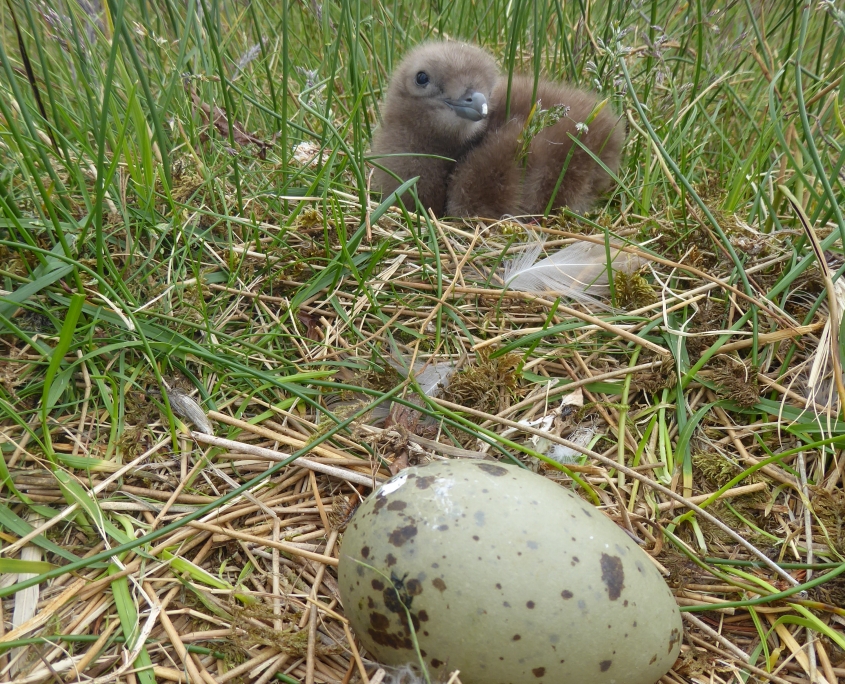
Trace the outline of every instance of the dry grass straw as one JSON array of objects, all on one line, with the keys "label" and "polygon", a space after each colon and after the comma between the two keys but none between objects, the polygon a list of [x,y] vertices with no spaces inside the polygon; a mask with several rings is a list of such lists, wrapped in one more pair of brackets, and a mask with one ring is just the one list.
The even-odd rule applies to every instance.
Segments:
[{"label": "dry grass straw", "polygon": [[[845,674],[836,642],[818,637],[808,643],[779,619],[799,605],[809,607],[832,631],[843,618],[841,581],[772,605],[736,606],[732,603],[767,594],[760,583],[782,591],[811,577],[807,569],[785,569],[771,562],[774,538],[786,539],[774,560],[802,562],[812,547],[817,555],[842,552],[843,502],[833,494],[825,511],[806,508],[809,493],[794,456],[772,461],[765,448],[787,449],[790,440],[765,444],[754,433],[772,426],[739,424],[736,411],[721,403],[707,412],[690,445],[698,471],[689,484],[661,458],[655,424],[657,412],[637,386],[676,386],[673,368],[658,357],[644,363],[627,363],[629,335],[662,318],[685,294],[664,290],[655,301],[609,325],[593,325],[586,311],[577,316],[588,325],[562,326],[569,319],[551,299],[476,286],[491,273],[487,265],[518,226],[438,225],[442,283],[435,290],[411,250],[395,249],[393,264],[374,278],[374,289],[406,292],[389,329],[370,317],[370,303],[341,287],[316,294],[304,308],[320,325],[320,338],[299,337],[303,359],[355,358],[361,346],[352,342],[351,327],[377,330],[365,342],[389,356],[394,344],[389,331],[419,331],[407,348],[417,359],[462,364],[445,388],[445,396],[462,396],[465,404],[429,397],[430,406],[459,422],[451,428],[456,444],[439,428],[392,407],[393,426],[376,427],[370,414],[250,491],[134,553],[124,553],[107,579],[99,568],[61,577],[42,589],[34,618],[0,637],[0,642],[62,633],[72,642],[40,641],[23,646],[4,664],[0,679],[23,682],[132,679],[135,650],[113,640],[119,620],[113,589],[115,578],[126,577],[154,674],[161,681],[339,682],[362,681],[374,670],[351,636],[340,605],[335,574],[345,522],[359,500],[396,467],[456,456],[500,458],[503,443],[524,464],[569,487],[576,472],[598,497],[603,512],[638,538],[665,573],[681,605],[707,611],[686,614],[687,642],[668,682],[698,681],[715,654],[723,682],[741,670],[772,682],[827,681],[834,684]],[[147,426],[149,449],[125,466],[75,473],[76,481],[92,494],[102,511],[133,519],[132,528],[149,531],[182,516],[308,445],[327,428],[313,412],[255,407],[265,417],[256,424],[233,416],[230,408],[208,413],[214,432],[235,435],[235,440],[182,431],[181,453],[168,453],[167,425],[156,419]],[[4,441],[18,445],[8,464],[15,487],[34,502],[63,508],[7,550],[15,552],[38,534],[59,541],[65,549],[85,557],[103,550],[105,539],[91,547],[93,531],[66,500],[19,427],[5,425]],[[696,379],[690,386],[689,415],[730,392],[765,387],[776,411],[805,409],[798,396],[766,374],[738,376],[734,370],[712,384]],[[87,434],[110,429],[105,413],[56,427],[52,445],[57,452],[97,453]],[[757,341],[762,352],[796,338],[811,358],[819,325],[779,327],[780,311]],[[823,492],[835,492],[843,471],[835,458],[826,465],[817,451],[804,453],[801,473],[811,472]],[[562,466],[533,457],[532,434],[566,446],[579,455]],[[763,623],[771,643],[769,668],[747,664],[758,633],[755,623]],[[527,336],[552,329],[530,351],[530,375],[515,376]],[[390,213],[371,229],[386,232],[397,245],[404,241],[399,216]],[[702,543],[713,557],[757,562],[742,573],[701,558]],[[227,289],[233,314],[265,297]],[[699,338],[725,333],[727,347],[743,343],[745,329],[697,331]],[[494,404],[472,388],[474,371],[496,387]],[[583,391],[583,405],[567,415],[559,409],[560,396]],[[557,412],[555,434],[526,425],[526,421]],[[437,345],[425,333],[440,314],[448,311],[452,323],[444,323]],[[704,287],[706,297],[731,296],[715,273]],[[594,437],[589,448],[566,438],[587,423]],[[656,280],[685,265],[654,260]],[[621,235],[636,230],[637,217],[623,217],[616,229]],[[496,363],[491,353],[509,343],[511,363]],[[482,329],[493,344],[481,344],[465,332]],[[664,445],[678,450],[680,435],[669,433]],[[678,517],[691,510],[698,514],[692,526]],[[360,374],[345,381],[372,387]],[[667,546],[665,529],[679,546]],[[742,482],[723,487],[741,472]],[[747,468],[768,462],[753,474]],[[89,635],[97,641],[71,641]]]}]

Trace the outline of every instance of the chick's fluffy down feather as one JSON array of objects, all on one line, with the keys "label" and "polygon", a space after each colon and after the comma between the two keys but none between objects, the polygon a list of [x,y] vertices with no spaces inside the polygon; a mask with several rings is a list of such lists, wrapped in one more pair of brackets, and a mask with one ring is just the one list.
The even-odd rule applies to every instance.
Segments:
[{"label": "chick's fluffy down feather", "polygon": [[[618,171],[625,133],[616,116],[606,106],[579,136],[575,123],[585,122],[598,102],[593,94],[560,84],[544,81],[538,83],[537,98],[545,110],[561,104],[570,108],[568,114],[553,125],[541,130],[531,141],[523,169],[517,159],[520,135],[532,108],[533,78],[520,76],[513,79],[511,97],[510,118],[505,122],[507,80],[503,77],[493,92],[487,134],[461,160],[449,182],[446,214],[457,216],[481,215],[496,218],[504,214],[544,214],[565,166],[565,172],[552,205],[552,210],[565,206],[577,212],[587,211],[599,196],[613,186],[612,177],[580,146],[573,142],[572,137],[577,138],[614,173]],[[499,185],[487,183],[490,165],[498,167],[495,173],[519,180]],[[495,208],[493,212],[483,210]]]},{"label": "chick's fluffy down feather", "polygon": [[[448,179],[454,171],[457,159],[463,156],[483,135],[487,127],[487,118],[472,121],[459,117],[446,101],[457,101],[469,91],[481,92],[488,101],[499,78],[499,69],[491,55],[474,46],[455,42],[424,43],[413,49],[394,70],[382,110],[383,123],[375,132],[372,147],[376,165],[372,180],[373,188],[387,194],[394,191],[404,181],[419,175],[416,190],[424,208],[432,208],[437,215],[443,215],[446,203]],[[407,192],[401,199],[408,208],[415,208],[410,196]],[[420,73],[425,74],[427,81],[421,85],[416,82]]]},{"label": "chick's fluffy down feather", "polygon": [[[598,101],[594,94],[559,83],[541,80],[533,99],[533,77],[514,76],[511,87],[510,112],[506,119],[507,77],[500,74],[492,58],[481,48],[460,43],[436,42],[416,47],[398,66],[389,86],[383,110],[384,121],[373,139],[373,153],[383,156],[375,161],[393,174],[376,169],[372,186],[383,193],[391,192],[403,181],[419,175],[417,191],[424,208],[431,208],[437,215],[494,217],[544,213],[565,166],[565,172],[551,209],[567,206],[580,213],[590,208],[599,196],[613,186],[612,178],[585,150],[571,140],[573,135],[614,173],[618,170],[625,134],[618,117],[606,106],[582,133],[575,126],[586,121]],[[535,135],[524,158],[519,159],[520,139],[536,100],[544,110],[560,105],[568,106],[568,115]],[[487,116],[479,121],[466,121],[447,103],[476,92],[487,101]],[[424,72],[431,81],[423,88],[416,83],[417,74]],[[449,157],[448,161],[418,155]],[[410,207],[410,196],[401,199]]]}]

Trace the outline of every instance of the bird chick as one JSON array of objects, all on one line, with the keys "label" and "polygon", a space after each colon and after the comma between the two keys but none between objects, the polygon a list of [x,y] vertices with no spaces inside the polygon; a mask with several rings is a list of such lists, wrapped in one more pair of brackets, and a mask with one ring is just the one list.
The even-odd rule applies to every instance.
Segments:
[{"label": "bird chick", "polygon": [[[573,135],[614,173],[618,170],[625,133],[617,117],[606,106],[590,123],[586,130],[579,131],[578,123],[585,123],[598,101],[593,94],[556,82],[540,81],[534,98],[532,77],[516,76],[512,79],[509,113],[507,109],[508,78],[501,75],[492,57],[479,47],[458,43],[427,43],[413,50],[397,68],[389,86],[383,110],[383,123],[374,136],[373,151],[377,155],[403,155],[382,157],[376,161],[404,181],[418,175],[417,193],[424,207],[432,209],[438,215],[499,217],[506,214],[542,214],[553,197],[552,210],[565,205],[578,212],[590,208],[598,196],[612,186],[612,178],[583,148],[572,141]],[[525,153],[521,154],[526,128],[536,101],[544,110],[560,105],[567,107],[567,116],[535,133]],[[385,194],[394,191],[401,182],[378,168],[373,175],[373,187]],[[447,160],[417,155],[436,155]]]},{"label": "bird chick", "polygon": [[[499,77],[499,70],[493,58],[480,48],[458,42],[434,42],[420,45],[411,51],[397,67],[390,81],[382,111],[383,122],[374,135],[372,151],[376,157],[375,163],[387,170],[376,168],[373,175],[373,188],[385,194],[392,192],[405,180],[419,176],[416,191],[423,206],[442,216],[445,211],[448,179],[455,169],[456,160],[462,157],[484,134],[487,127],[488,104]],[[401,199],[406,206],[414,207],[407,192]]]},{"label": "bird chick", "polygon": [[[618,170],[625,137],[624,127],[606,105],[586,127],[577,125],[586,123],[599,100],[591,93],[559,83],[540,80],[533,98],[533,77],[514,76],[511,87],[510,112],[507,118],[507,77],[501,77],[491,97],[489,121],[486,134],[459,162],[449,184],[446,213],[453,216],[482,216],[496,218],[506,214],[543,214],[551,201],[551,210],[566,206],[579,213],[588,210],[599,196],[613,185],[613,179],[584,148],[585,146],[615,174]],[[520,154],[532,109],[537,102],[537,110],[563,106],[566,112],[557,122],[539,130],[531,139],[523,159]],[[572,141],[577,138],[583,147]]]}]

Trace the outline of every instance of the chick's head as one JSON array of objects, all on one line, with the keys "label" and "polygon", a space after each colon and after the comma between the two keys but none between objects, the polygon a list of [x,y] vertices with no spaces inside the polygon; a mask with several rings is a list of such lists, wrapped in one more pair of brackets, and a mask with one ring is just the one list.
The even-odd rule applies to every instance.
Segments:
[{"label": "chick's head", "polygon": [[456,42],[430,42],[417,47],[408,54],[397,68],[388,92],[385,115],[387,120],[394,117],[417,122],[419,132],[458,146],[472,142],[483,134],[487,126],[488,108],[493,89],[499,76],[499,70],[492,56],[478,47]]}]

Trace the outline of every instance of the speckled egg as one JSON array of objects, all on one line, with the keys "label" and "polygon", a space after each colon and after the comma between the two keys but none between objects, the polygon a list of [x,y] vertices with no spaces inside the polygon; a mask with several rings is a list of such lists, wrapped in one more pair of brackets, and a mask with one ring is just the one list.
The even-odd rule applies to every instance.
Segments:
[{"label": "speckled egg", "polygon": [[679,651],[682,626],[675,600],[651,560],[629,537],[598,510],[554,482],[523,469],[491,462],[460,460],[406,469],[383,485],[360,506],[344,534],[338,571],[341,600],[353,629],[371,655],[386,666],[417,662],[412,635],[416,635],[421,655],[432,675],[441,677],[457,669],[464,684],[576,683],[581,684],[653,684],[673,665]]}]

